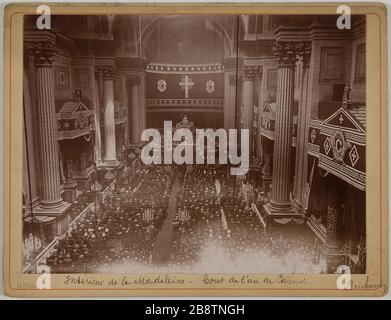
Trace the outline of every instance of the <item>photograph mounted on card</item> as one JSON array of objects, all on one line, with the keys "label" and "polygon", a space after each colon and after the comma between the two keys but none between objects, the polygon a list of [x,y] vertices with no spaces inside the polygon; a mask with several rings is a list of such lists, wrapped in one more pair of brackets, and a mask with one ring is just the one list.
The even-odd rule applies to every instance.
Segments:
[{"label": "photograph mounted on card", "polygon": [[10,4],[5,8],[4,113],[4,284],[8,295],[19,297],[100,296],[383,296],[388,290],[387,80],[386,8],[382,5],[354,4],[347,6],[319,3],[302,6],[284,4],[158,5]]}]

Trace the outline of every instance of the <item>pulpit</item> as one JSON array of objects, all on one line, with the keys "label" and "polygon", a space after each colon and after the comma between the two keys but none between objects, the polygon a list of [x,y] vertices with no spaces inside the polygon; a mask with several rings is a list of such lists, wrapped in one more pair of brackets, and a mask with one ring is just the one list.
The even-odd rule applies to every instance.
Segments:
[{"label": "pulpit", "polygon": [[76,199],[76,189],[85,190],[89,190],[90,176],[94,169],[93,161],[92,126],[92,114],[90,109],[81,101],[67,101],[57,114],[57,139],[59,142],[62,161],[62,171],[64,172],[63,183],[63,196],[64,200],[73,203]]}]

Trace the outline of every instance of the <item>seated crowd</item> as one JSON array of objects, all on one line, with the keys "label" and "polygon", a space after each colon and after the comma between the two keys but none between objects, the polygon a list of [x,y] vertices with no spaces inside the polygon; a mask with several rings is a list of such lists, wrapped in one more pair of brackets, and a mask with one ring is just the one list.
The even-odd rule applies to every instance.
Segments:
[{"label": "seated crowd", "polygon": [[[254,253],[261,252],[271,259],[279,259],[284,263],[289,263],[289,259],[298,259],[298,265],[301,256],[314,258],[313,247],[306,237],[298,236],[296,230],[292,235],[286,234],[286,226],[280,231],[267,223],[262,206],[266,201],[262,196],[262,190],[254,187],[243,179],[227,175],[227,167],[223,165],[201,165],[187,166],[184,175],[184,167],[166,166],[146,166],[138,160],[132,163],[132,170],[128,170],[126,174],[118,174],[116,179],[106,191],[101,193],[95,206],[75,223],[67,234],[60,239],[53,252],[46,262],[54,273],[82,273],[99,272],[99,269],[129,262],[148,264],[154,264],[153,256],[156,252],[157,233],[161,230],[164,223],[173,224],[171,248],[167,251],[168,265],[186,269],[198,263],[208,246],[220,247],[234,262],[242,253],[254,258]],[[92,200],[93,192],[85,194],[79,201],[80,205]],[[175,198],[175,206],[171,205]],[[75,208],[75,214],[80,211]]]},{"label": "seated crowd", "polygon": [[58,243],[53,253],[46,261],[53,271],[59,273],[84,273],[93,272],[103,266],[130,260],[145,263],[150,262],[154,238],[165,218],[168,196],[175,175],[158,166],[145,166],[140,163],[135,170],[136,174],[130,183],[126,177],[121,177],[112,184],[114,189],[103,194],[98,206],[94,207],[74,224],[73,228]]}]

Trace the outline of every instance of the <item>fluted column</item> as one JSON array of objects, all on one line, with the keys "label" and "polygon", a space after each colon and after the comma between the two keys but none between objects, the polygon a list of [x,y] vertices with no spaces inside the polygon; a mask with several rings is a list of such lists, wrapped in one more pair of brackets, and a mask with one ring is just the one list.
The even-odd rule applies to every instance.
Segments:
[{"label": "fluted column", "polygon": [[235,102],[236,96],[236,87],[237,77],[235,71],[225,71],[224,74],[224,127],[226,130],[235,128],[235,114],[236,100]]},{"label": "fluted column", "polygon": [[292,137],[293,114],[294,92],[294,71],[296,52],[293,44],[289,43],[277,43],[274,52],[278,60],[277,100],[276,103],[276,118],[273,163],[272,188],[270,204],[267,206],[267,210],[270,215],[283,216],[294,214],[290,201],[290,183],[291,169]]},{"label": "fluted column", "polygon": [[53,61],[55,53],[54,43],[50,41],[34,41],[26,44],[34,58],[36,73],[37,103],[38,126],[39,130],[38,136],[40,148],[39,148],[41,167],[41,187],[40,208],[51,213],[59,213],[66,205],[61,196],[59,164],[59,153],[57,139],[56,117],[54,91]]},{"label": "fluted column", "polygon": [[308,127],[309,129],[310,114],[309,110],[310,106],[310,101],[309,96],[312,87],[309,81],[309,66],[311,54],[311,46],[310,42],[304,42],[297,45],[298,54],[302,57],[301,87],[300,100],[299,104],[298,117],[296,153],[295,172],[295,177],[293,191],[293,204],[298,213],[304,213],[303,202],[304,204],[304,191],[306,187],[308,166],[307,155]]},{"label": "fluted column", "polygon": [[147,127],[147,122],[146,103],[146,73],[142,72],[140,77],[139,94],[139,102],[141,111],[141,120],[140,137],[141,139],[141,134]]},{"label": "fluted column", "polygon": [[132,141],[132,145],[136,146],[140,146],[141,136],[141,130],[143,126],[142,121],[143,121],[141,113],[141,106],[139,94],[140,78],[139,76],[132,76],[129,80],[131,87],[131,111],[132,109],[131,118],[132,122],[131,129],[132,133],[131,137]]},{"label": "fluted column", "polygon": [[95,134],[95,142],[94,144],[95,160],[98,165],[102,163],[102,143],[101,139],[100,114],[100,105],[99,82],[99,77],[101,76],[102,72],[102,71],[99,67],[95,67],[95,71],[94,92],[93,98],[94,96],[94,112]]},{"label": "fluted column", "polygon": [[262,86],[263,70],[263,66],[261,66],[257,69],[256,86],[256,94],[257,98],[256,103],[258,112],[257,113],[256,126],[254,129],[254,149],[256,153],[256,156],[259,162],[261,163],[262,154],[261,139],[260,129],[261,125],[260,119],[261,117],[261,107],[262,95],[261,97],[262,91]]},{"label": "fluted column", "polygon": [[116,151],[115,128],[115,118],[113,86],[113,81],[114,73],[112,67],[103,67],[103,78],[104,96],[105,108],[104,119],[105,147],[105,155],[104,159],[105,165],[112,166],[119,165],[116,156]]},{"label": "fluted column", "polygon": [[129,117],[129,104],[130,104],[128,95],[127,84],[126,75],[123,75],[122,78],[122,82],[123,102],[125,106],[126,110],[125,111],[125,118],[126,120],[124,128],[124,145],[127,146],[128,146],[130,141],[129,132],[130,128]]},{"label": "fluted column", "polygon": [[254,122],[253,124],[254,116],[254,81],[256,74],[256,69],[251,67],[245,67],[244,70],[243,88],[242,101],[243,108],[242,109],[242,115],[241,115],[243,127],[245,129],[249,129],[249,133],[250,141],[249,140],[250,157],[253,153],[253,144]]},{"label": "fluted column", "polygon": [[[27,197],[26,201],[29,207],[34,207],[39,201],[39,197],[37,181],[38,175],[37,168],[38,162],[37,151],[35,147],[34,136],[34,132],[36,132],[34,117],[31,101],[30,88],[30,83],[27,71],[25,68],[23,76],[24,108],[25,128],[26,134],[24,134],[24,168],[23,187]],[[25,62],[28,67],[28,61]]]}]

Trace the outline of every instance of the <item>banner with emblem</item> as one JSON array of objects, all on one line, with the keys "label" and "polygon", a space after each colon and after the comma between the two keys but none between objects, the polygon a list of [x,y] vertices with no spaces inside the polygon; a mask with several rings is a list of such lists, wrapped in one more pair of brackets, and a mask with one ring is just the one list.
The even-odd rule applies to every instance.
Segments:
[{"label": "banner with emblem", "polygon": [[366,143],[365,114],[363,118],[361,108],[351,109],[347,109],[341,108],[320,124],[319,149],[319,167],[333,174],[357,188],[361,190],[365,190],[365,182],[366,178],[365,171],[365,147]]},{"label": "banner with emblem", "polygon": [[147,105],[167,106],[180,104],[183,105],[222,105],[223,101],[223,66],[220,64],[181,65],[154,64],[152,63],[147,66],[147,89],[146,93]]}]

